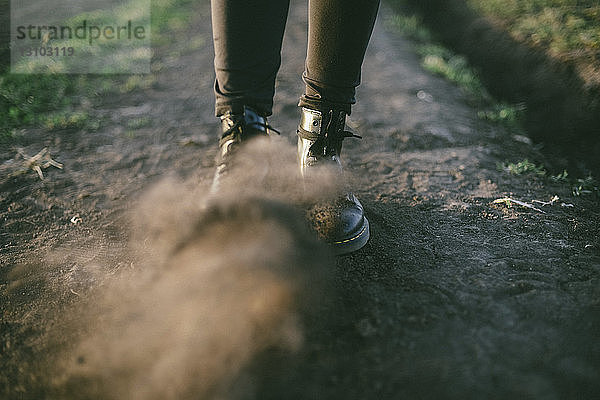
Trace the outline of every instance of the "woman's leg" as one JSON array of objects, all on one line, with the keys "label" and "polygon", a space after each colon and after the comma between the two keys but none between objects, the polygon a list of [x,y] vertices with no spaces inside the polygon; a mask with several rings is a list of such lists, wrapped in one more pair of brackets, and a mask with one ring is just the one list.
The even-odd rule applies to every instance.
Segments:
[{"label": "woman's leg", "polygon": [[290,0],[211,0],[211,10],[215,60],[214,64],[216,74],[215,89],[217,117],[228,113],[241,114],[246,105],[264,116],[271,116],[276,75],[281,63],[281,48]]},{"label": "woman's leg", "polygon": [[[328,165],[342,171],[340,156],[343,139],[354,135],[345,130],[345,119],[351,110],[351,105],[355,103],[355,89],[360,83],[361,69],[368,42],[372,32],[380,0],[309,0],[309,34],[307,59],[303,78],[306,85],[305,92],[300,101],[302,112],[297,133],[299,137],[298,146],[301,173],[306,177],[310,177],[312,170],[319,165]],[[321,237],[332,246],[333,251],[338,254],[353,252],[363,247],[370,238],[370,228],[361,203],[350,191],[331,204],[316,205],[309,211],[314,216],[313,225]]]},{"label": "woman's leg", "polygon": [[305,71],[303,77],[306,87],[305,92],[300,101],[301,106],[315,109],[328,108],[342,109],[349,115],[351,104],[355,104],[355,88],[360,84],[361,68],[365,53],[374,25],[379,5],[379,0],[309,0],[309,31],[308,48]]}]

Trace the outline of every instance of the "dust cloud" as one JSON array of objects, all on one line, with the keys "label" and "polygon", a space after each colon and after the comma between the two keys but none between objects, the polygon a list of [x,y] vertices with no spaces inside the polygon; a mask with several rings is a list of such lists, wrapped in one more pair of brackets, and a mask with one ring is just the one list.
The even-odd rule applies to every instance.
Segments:
[{"label": "dust cloud", "polygon": [[253,377],[248,367],[254,360],[273,350],[292,357],[303,345],[303,316],[309,315],[328,293],[334,266],[330,252],[315,239],[301,210],[306,203],[324,195],[323,189],[314,192],[300,184],[294,149],[280,141],[250,143],[237,157],[238,161],[218,193],[210,193],[207,185],[194,185],[167,178],[142,196],[132,218],[132,230],[127,251],[135,255],[130,267],[117,270],[106,268],[102,277],[95,266],[94,286],[73,307],[69,321],[60,324],[55,334],[61,337],[63,345],[53,364],[56,368],[52,384],[56,397],[123,399],[235,399],[252,398]]}]

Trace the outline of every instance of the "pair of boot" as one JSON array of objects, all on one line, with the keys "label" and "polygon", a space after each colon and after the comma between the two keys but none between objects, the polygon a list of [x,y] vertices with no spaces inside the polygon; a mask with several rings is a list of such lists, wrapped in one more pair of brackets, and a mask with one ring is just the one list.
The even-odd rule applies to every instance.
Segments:
[{"label": "pair of boot", "polygon": [[[344,138],[357,136],[345,130],[346,112],[339,110],[314,110],[302,107],[302,116],[297,130],[298,140],[298,155],[301,175],[307,185],[319,181],[311,179],[311,175],[323,166],[334,170],[334,177],[341,178],[342,170],[340,155]],[[307,212],[311,225],[322,240],[329,244],[335,254],[346,254],[362,248],[367,242],[370,236],[369,225],[360,202],[350,191],[346,191],[334,200],[312,205]],[[269,136],[270,131],[278,132],[269,126],[266,119],[247,106],[242,114],[228,114],[220,118],[222,135],[220,140],[216,172],[213,181],[213,191],[217,190],[238,148],[245,142],[257,137]]]}]

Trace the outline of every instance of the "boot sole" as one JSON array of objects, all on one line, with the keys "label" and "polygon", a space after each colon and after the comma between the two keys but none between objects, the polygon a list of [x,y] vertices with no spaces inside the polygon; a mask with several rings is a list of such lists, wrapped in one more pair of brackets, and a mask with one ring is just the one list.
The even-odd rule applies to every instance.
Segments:
[{"label": "boot sole", "polygon": [[358,234],[348,239],[333,242],[330,244],[333,251],[335,255],[342,255],[351,253],[356,251],[360,249],[365,246],[368,241],[370,237],[370,229],[369,222],[365,216],[364,222]]}]

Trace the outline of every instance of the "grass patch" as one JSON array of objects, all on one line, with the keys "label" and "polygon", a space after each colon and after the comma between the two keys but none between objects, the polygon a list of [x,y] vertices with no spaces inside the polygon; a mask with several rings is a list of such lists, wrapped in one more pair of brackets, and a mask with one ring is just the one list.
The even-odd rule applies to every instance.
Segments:
[{"label": "grass patch", "polygon": [[429,71],[444,77],[459,86],[469,94],[478,100],[484,102],[489,102],[491,98],[478,76],[478,74],[469,64],[466,58],[460,55],[454,53],[450,50],[437,44],[426,44],[418,46],[417,50],[422,58],[422,65]]},{"label": "grass patch", "polygon": [[478,117],[481,119],[493,122],[501,123],[511,127],[515,130],[520,130],[526,108],[524,104],[514,104],[514,105],[503,103],[497,103],[487,110],[482,110],[478,112]]},{"label": "grass patch", "polygon": [[[64,68],[59,65],[45,66],[34,62],[25,66],[26,70],[36,72],[29,74],[12,74],[7,71],[0,73],[0,144],[7,145],[14,141],[18,130],[27,126],[37,126],[49,129],[80,128],[97,129],[99,123],[83,112],[71,112],[83,102],[94,104],[106,94],[124,93],[151,87],[155,82],[155,76],[151,74],[141,75],[70,75],[60,73]],[[150,24],[154,46],[172,42],[172,31],[187,27],[192,14],[187,6],[192,4],[191,0],[153,0],[151,4]],[[73,25],[85,19],[89,22],[110,19],[118,13],[119,20],[130,17],[134,22],[137,17],[137,10],[140,0],[132,0],[123,4],[109,15],[110,11],[99,11],[79,15],[63,23]],[[124,52],[115,52],[114,57],[125,66],[133,62],[142,54]],[[115,50],[106,45],[100,50],[109,53]],[[59,43],[53,41],[53,46]]]},{"label": "grass patch", "polygon": [[567,171],[568,170],[562,170],[564,171],[556,175],[551,176],[550,179],[555,182],[558,182],[565,183],[569,181],[569,175]]},{"label": "grass patch", "polygon": [[572,186],[572,193],[574,196],[589,195],[593,195],[598,198],[600,198],[600,191],[598,183],[591,175],[589,177],[577,179]]},{"label": "grass patch", "polygon": [[0,132],[5,139],[10,138],[14,133],[17,127],[39,123],[42,119],[44,114],[70,106],[73,102],[72,96],[76,87],[76,81],[66,75],[45,75],[37,76],[6,74],[0,77]]},{"label": "grass patch", "polygon": [[[563,184],[570,185],[572,195],[576,197],[587,195],[592,195],[600,199],[600,188],[596,179],[591,175],[584,178],[571,179],[569,173],[565,170],[564,171],[556,175],[549,176],[549,179],[554,182]],[[533,175],[541,177],[546,176],[547,172],[543,165],[539,165],[526,159],[513,163],[506,162],[497,164],[498,170],[506,172],[512,175]]]},{"label": "grass patch", "polygon": [[141,129],[142,128],[147,127],[152,125],[152,120],[148,117],[137,117],[139,118],[134,118],[130,120],[126,123],[126,127],[131,130]]},{"label": "grass patch", "polygon": [[85,112],[72,112],[62,111],[57,113],[53,114],[46,115],[42,120],[42,124],[45,128],[49,130],[64,129],[73,129],[82,128],[87,126],[89,121],[89,115]]},{"label": "grass patch", "polygon": [[36,39],[27,39],[14,42],[15,48],[12,55],[16,58],[20,51],[19,47],[28,48],[42,46],[39,50],[54,49],[69,49],[72,56],[45,56],[38,56],[37,52],[13,61],[13,71],[20,73],[88,73],[101,74],[112,73],[135,72],[139,73],[148,71],[151,57],[151,31],[150,20],[151,12],[149,0],[129,0],[113,7],[84,12],[66,19],[59,25],[73,28],[85,26],[93,27],[112,27],[108,35],[114,37],[118,34],[116,27],[128,26],[143,29],[143,34],[132,40],[112,40],[102,37],[98,31],[98,38],[92,39],[92,33],[86,34],[86,39],[78,39],[75,35],[71,38],[52,38],[48,36],[40,42]]},{"label": "grass patch", "polygon": [[153,75],[130,75],[119,87],[119,91],[122,93],[126,93],[142,89],[147,89],[153,86],[156,81],[156,77]]},{"label": "grass patch", "polygon": [[480,119],[503,125],[510,130],[517,133],[523,134],[522,123],[526,109],[525,104],[507,104],[496,101],[489,93],[480,78],[478,71],[472,67],[464,56],[455,53],[437,42],[434,34],[423,25],[422,18],[416,15],[405,15],[401,13],[396,13],[388,17],[385,22],[387,26],[398,31],[403,35],[417,42],[416,49],[421,58],[422,65],[425,69],[454,83],[464,91],[480,110],[477,115]]},{"label": "grass patch", "polygon": [[569,62],[574,64],[583,80],[589,84],[600,85],[600,17],[600,1],[596,0],[467,0],[467,3],[480,13],[495,21],[508,31],[515,40],[543,50],[551,57],[562,62]]},{"label": "grass patch", "polygon": [[416,49],[421,58],[422,64],[424,68],[433,73],[444,77],[463,89],[470,95],[479,101],[488,103],[491,99],[480,79],[477,72],[470,66],[466,58],[453,52],[449,49],[437,43],[433,34],[423,24],[421,18],[415,15],[407,15],[395,13],[386,19],[386,25],[398,31],[403,35],[417,42]]},{"label": "grass patch", "polygon": [[529,159],[525,159],[515,163],[499,163],[497,166],[498,170],[507,172],[513,175],[518,175],[533,174],[538,176],[542,176],[546,175],[546,170],[542,165],[538,165],[528,160]]}]

